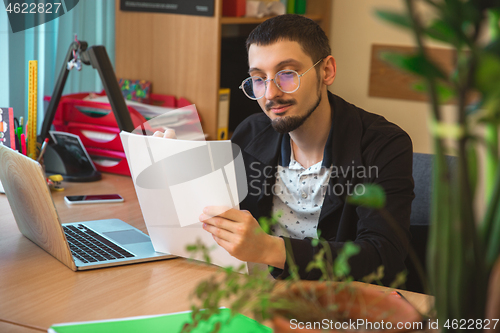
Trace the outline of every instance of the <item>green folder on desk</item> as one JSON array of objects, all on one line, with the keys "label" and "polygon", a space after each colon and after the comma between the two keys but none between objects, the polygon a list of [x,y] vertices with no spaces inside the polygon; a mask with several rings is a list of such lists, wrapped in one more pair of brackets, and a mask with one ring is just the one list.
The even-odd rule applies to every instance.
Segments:
[{"label": "green folder on desk", "polygon": [[[86,333],[90,332],[95,333],[130,333],[143,332],[154,333],[159,332],[163,333],[168,332],[176,333],[181,331],[185,323],[191,322],[191,311],[162,315],[137,317],[100,321],[58,324],[53,325],[48,331],[50,333]],[[230,309],[221,309],[220,314],[213,316],[206,322],[201,323],[192,333],[205,333],[212,332],[215,324],[219,322],[223,323],[219,332],[222,333],[271,333],[272,329],[263,325],[252,319],[240,314],[235,315],[226,325],[226,321],[230,316]]]}]

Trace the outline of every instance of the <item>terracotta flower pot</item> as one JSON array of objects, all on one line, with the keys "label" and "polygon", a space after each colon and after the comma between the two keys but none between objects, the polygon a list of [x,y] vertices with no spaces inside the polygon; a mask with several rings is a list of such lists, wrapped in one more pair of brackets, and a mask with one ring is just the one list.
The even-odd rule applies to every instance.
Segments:
[{"label": "terracotta flower pot", "polygon": [[[415,325],[422,322],[422,318],[415,308],[405,300],[396,295],[384,293],[368,286],[364,286],[345,284],[334,287],[334,291],[329,291],[326,283],[309,283],[299,286],[295,285],[286,291],[277,295],[277,299],[288,301],[292,304],[303,304],[299,313],[284,310],[276,311],[272,319],[275,333],[296,332],[328,332],[362,330],[369,330],[373,332],[386,330],[392,332],[406,332],[415,330]],[[311,296],[317,299],[314,305],[308,306]],[[333,309],[326,311],[317,311],[319,306],[324,310],[333,304]],[[308,293],[305,298],[303,292]]]}]

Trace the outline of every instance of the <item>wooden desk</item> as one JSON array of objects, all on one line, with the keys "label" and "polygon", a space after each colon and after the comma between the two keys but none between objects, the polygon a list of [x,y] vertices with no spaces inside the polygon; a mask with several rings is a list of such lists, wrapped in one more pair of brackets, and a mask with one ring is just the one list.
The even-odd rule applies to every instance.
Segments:
[{"label": "wooden desk", "polygon": [[[56,323],[62,322],[96,320],[133,316],[157,314],[188,310],[190,306],[189,295],[197,283],[215,271],[215,267],[191,263],[184,259],[175,259],[78,272],[72,271],[22,235],[18,229],[5,195],[0,194],[0,318],[47,328]],[[111,218],[118,218],[147,233],[131,178],[107,174],[103,174],[103,181],[88,183],[64,183],[65,191],[52,193],[61,221],[66,222]],[[125,203],[72,206],[65,204],[63,199],[64,195],[93,194],[105,194],[118,193],[124,197]]]},{"label": "wooden desk", "polygon": [[[191,292],[199,281],[208,277],[216,271],[216,267],[192,263],[184,259],[175,259],[78,272],[72,271],[26,238],[19,232],[6,197],[0,193],[0,318],[47,329],[54,323],[96,320],[134,316],[159,314],[189,310]],[[52,193],[62,223],[89,220],[111,218],[118,218],[147,233],[131,179],[127,177],[103,174],[103,181],[88,183],[64,183],[65,191]],[[119,193],[125,198],[125,203],[72,206],[65,204],[63,199],[64,195],[95,194],[107,193]],[[428,296],[405,292],[405,296],[422,312],[428,312]],[[36,331],[0,322],[0,332],[32,332]]]}]

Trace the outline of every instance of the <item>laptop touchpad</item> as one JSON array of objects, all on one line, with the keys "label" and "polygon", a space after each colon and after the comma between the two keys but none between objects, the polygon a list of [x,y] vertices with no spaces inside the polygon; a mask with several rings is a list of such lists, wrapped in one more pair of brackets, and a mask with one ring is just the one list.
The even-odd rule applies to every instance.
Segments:
[{"label": "laptop touchpad", "polygon": [[123,245],[130,244],[145,242],[150,242],[150,238],[139,232],[135,230],[131,229],[129,230],[125,230],[109,232],[102,232],[104,235]]}]

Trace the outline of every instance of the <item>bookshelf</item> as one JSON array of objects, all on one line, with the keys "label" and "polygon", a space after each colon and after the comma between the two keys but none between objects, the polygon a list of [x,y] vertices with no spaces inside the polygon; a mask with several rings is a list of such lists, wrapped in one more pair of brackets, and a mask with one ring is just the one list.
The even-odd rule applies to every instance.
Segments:
[{"label": "bookshelf", "polygon": [[[233,24],[259,24],[270,18],[270,16],[266,17],[259,18],[247,17],[223,17],[225,16],[221,17],[220,22],[222,25]],[[317,21],[321,21],[322,17],[319,15],[303,15],[313,20]]]},{"label": "bookshelf", "polygon": [[[215,12],[213,17],[209,17],[156,13],[128,12],[120,10],[120,0],[115,0],[116,55],[115,60],[115,70],[118,78],[143,79],[152,81],[152,92],[160,94],[174,95],[178,97],[184,97],[195,104],[202,120],[202,126],[210,139],[215,139],[217,130],[218,94],[221,84],[221,72],[226,72],[227,61],[221,64],[221,49],[226,31],[232,31],[238,36],[245,37],[252,28],[268,18],[248,18],[222,17],[222,0],[215,0]],[[328,35],[330,30],[331,0],[308,0],[306,16],[317,21]],[[245,67],[247,59],[243,57],[242,59],[232,59],[231,63],[237,62]],[[240,82],[245,78],[246,71],[234,74]],[[229,87],[235,93],[239,93],[238,85]],[[240,108],[231,102],[231,112]]]}]

